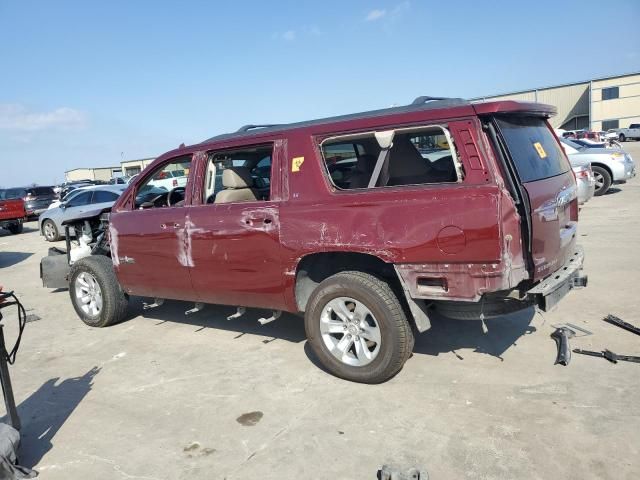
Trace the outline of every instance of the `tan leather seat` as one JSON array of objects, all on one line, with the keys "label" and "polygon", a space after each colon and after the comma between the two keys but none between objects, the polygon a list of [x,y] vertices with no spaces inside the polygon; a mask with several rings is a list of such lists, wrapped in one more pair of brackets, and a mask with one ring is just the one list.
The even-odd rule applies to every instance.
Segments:
[{"label": "tan leather seat", "polygon": [[222,174],[222,182],[224,189],[217,193],[214,203],[228,203],[235,202],[254,201],[258,200],[255,190],[253,188],[253,180],[249,170],[245,167],[231,167],[224,170]]}]

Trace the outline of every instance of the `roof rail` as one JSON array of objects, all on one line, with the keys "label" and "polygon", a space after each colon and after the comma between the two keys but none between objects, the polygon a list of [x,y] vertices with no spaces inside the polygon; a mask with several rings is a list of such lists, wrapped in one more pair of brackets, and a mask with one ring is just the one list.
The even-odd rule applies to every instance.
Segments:
[{"label": "roof rail", "polygon": [[456,104],[466,104],[470,103],[466,100],[461,98],[437,97],[429,96],[419,96],[414,99],[411,105],[421,105],[433,101],[446,101],[451,104],[455,105]]},{"label": "roof rail", "polygon": [[283,124],[250,124],[241,127],[234,133],[244,133],[250,130],[258,128],[266,128],[280,126]]}]

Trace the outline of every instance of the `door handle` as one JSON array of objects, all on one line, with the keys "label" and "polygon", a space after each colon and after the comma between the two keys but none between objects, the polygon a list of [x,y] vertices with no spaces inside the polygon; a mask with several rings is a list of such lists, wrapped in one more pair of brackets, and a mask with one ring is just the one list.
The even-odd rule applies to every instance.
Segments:
[{"label": "door handle", "polygon": [[246,225],[251,226],[252,226],[257,223],[261,223],[264,225],[269,225],[273,223],[273,219],[271,218],[248,218],[244,221]]},{"label": "door handle", "polygon": [[161,223],[160,226],[161,229],[166,229],[169,227],[175,228],[179,228],[180,226],[180,224],[178,223],[169,224],[169,225],[166,223]]}]

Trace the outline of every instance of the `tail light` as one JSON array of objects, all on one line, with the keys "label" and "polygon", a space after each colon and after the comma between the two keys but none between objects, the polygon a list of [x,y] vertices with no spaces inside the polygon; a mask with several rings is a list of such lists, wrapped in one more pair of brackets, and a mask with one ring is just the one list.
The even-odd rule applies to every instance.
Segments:
[{"label": "tail light", "polygon": [[173,179],[172,183],[173,187],[177,187],[178,185],[178,183],[176,179]]},{"label": "tail light", "polygon": [[590,169],[585,167],[581,167],[581,168],[573,170],[574,176],[577,180],[581,179],[586,178],[588,179],[590,175],[589,174]]}]

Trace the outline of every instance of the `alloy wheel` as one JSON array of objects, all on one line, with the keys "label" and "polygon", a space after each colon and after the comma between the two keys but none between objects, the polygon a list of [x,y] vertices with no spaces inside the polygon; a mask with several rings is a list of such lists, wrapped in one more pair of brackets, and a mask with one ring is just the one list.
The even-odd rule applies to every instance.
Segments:
[{"label": "alloy wheel", "polygon": [[320,320],[320,331],[324,344],[334,357],[348,365],[360,367],[368,364],[376,358],[380,350],[381,342],[381,333],[379,324],[370,309],[362,302],[350,297],[338,297],[329,301],[323,309]]},{"label": "alloy wheel", "polygon": [[101,313],[103,301],[101,288],[96,279],[91,273],[83,272],[78,275],[75,284],[75,294],[78,304],[85,314],[95,317]]}]

